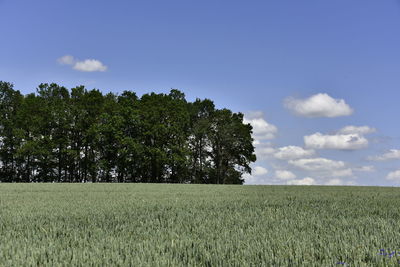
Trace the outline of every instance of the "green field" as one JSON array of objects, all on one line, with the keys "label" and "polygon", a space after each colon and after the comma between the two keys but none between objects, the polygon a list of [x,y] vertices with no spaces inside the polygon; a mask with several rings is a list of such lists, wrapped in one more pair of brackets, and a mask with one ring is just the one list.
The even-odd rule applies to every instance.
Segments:
[{"label": "green field", "polygon": [[399,266],[400,255],[378,255],[380,248],[390,252],[400,249],[400,188],[355,187],[261,186],[172,185],[164,184],[0,184],[0,266],[246,266],[341,266],[337,262],[346,262],[348,266]]}]

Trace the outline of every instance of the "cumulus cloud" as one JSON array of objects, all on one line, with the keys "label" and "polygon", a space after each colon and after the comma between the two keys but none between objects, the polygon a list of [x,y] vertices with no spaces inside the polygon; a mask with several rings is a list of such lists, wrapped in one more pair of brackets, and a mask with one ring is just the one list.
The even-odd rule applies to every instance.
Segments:
[{"label": "cumulus cloud", "polygon": [[377,130],[368,126],[355,126],[351,125],[343,128],[338,131],[334,134],[323,134],[318,132],[304,137],[305,146],[308,148],[319,149],[327,149],[350,150],[354,150],[364,148],[368,146],[369,142],[364,136],[364,135],[375,132]]},{"label": "cumulus cloud", "polygon": [[387,175],[386,179],[387,177],[387,180],[391,180],[396,182],[400,182],[400,170],[396,170],[396,171],[391,172]]},{"label": "cumulus cloud", "polygon": [[328,117],[328,118],[351,115],[353,113],[353,109],[342,99],[335,99],[325,93],[319,93],[308,98],[302,99],[298,99],[291,97],[285,99],[284,103],[285,107],[292,111],[297,115],[311,118],[316,117]]},{"label": "cumulus cloud", "polygon": [[365,172],[371,172],[375,171],[375,167],[371,165],[367,165],[369,166],[363,166],[354,168],[354,171]]},{"label": "cumulus cloud", "polygon": [[258,176],[250,175],[246,173],[246,174],[243,175],[244,180],[244,184],[249,185],[257,185],[268,184],[269,182],[267,177],[265,176]]},{"label": "cumulus cloud", "polygon": [[368,140],[363,136],[359,134],[345,134],[325,135],[318,132],[308,136],[304,136],[304,143],[307,148],[320,149],[329,149],[350,150],[354,150],[364,148],[368,146]]},{"label": "cumulus cloud", "polygon": [[310,177],[305,177],[307,178],[294,180],[287,181],[287,184],[290,185],[315,185],[316,183],[314,179]]},{"label": "cumulus cloud", "polygon": [[255,153],[257,157],[257,160],[263,160],[271,157],[271,156],[275,151],[275,150],[269,142],[265,143],[264,143],[257,141],[258,142],[253,142],[253,144],[255,147]]},{"label": "cumulus cloud", "polygon": [[66,55],[62,57],[57,60],[59,64],[66,65],[71,65],[75,63],[75,60],[73,56],[70,55]]},{"label": "cumulus cloud", "polygon": [[260,147],[256,147],[255,151],[258,159],[263,159],[267,158],[272,154],[274,153],[275,149],[271,147],[267,147],[261,146]]},{"label": "cumulus cloud", "polygon": [[70,55],[65,55],[57,60],[59,64],[64,65],[72,65],[72,68],[79,71],[88,72],[103,72],[107,70],[107,66],[104,65],[101,61],[94,59],[86,59],[81,61],[77,59]]},{"label": "cumulus cloud", "polygon": [[396,159],[400,159],[400,150],[396,149],[390,149],[389,151],[379,156],[373,156],[368,158],[369,160],[378,161],[383,161]]},{"label": "cumulus cloud", "polygon": [[337,161],[324,158],[309,158],[311,159],[306,159],[288,160],[289,164],[306,171],[337,171],[346,167],[345,163],[342,161]]},{"label": "cumulus cloud", "polygon": [[276,170],[275,173],[275,177],[281,180],[286,180],[295,179],[296,177],[296,176],[293,172],[286,170]]},{"label": "cumulus cloud", "polygon": [[245,179],[245,184],[254,184],[252,185],[259,184],[266,184],[268,180],[266,174],[268,174],[269,170],[261,166],[256,166],[252,168],[252,173],[251,175],[247,173],[243,175],[244,181]]},{"label": "cumulus cloud", "polygon": [[260,176],[264,175],[268,173],[268,170],[266,168],[259,166],[257,166],[253,168],[253,175],[256,176]]},{"label": "cumulus cloud", "polygon": [[87,59],[83,61],[76,62],[73,68],[74,69],[79,71],[88,72],[94,72],[98,71],[103,72],[107,70],[107,66],[103,65],[103,63],[98,60],[92,59]]},{"label": "cumulus cloud", "polygon": [[334,178],[336,179],[331,179],[324,184],[326,185],[343,185],[343,181],[340,179]]},{"label": "cumulus cloud", "polygon": [[[316,176],[323,180],[343,177],[347,177],[349,178],[354,177],[353,170],[345,162],[323,158],[302,158],[304,159],[289,160],[288,162],[290,166],[304,171],[308,172],[307,176],[308,175],[315,177]],[[321,183],[324,184],[324,182]]]},{"label": "cumulus cloud", "polygon": [[315,154],[315,151],[311,149],[305,149],[301,147],[295,146],[284,146],[286,147],[282,147],[278,148],[274,155],[275,158],[283,160],[289,160],[293,159],[304,158],[312,156]]},{"label": "cumulus cloud", "polygon": [[264,118],[264,114],[259,111],[255,111],[257,112],[250,112],[245,114],[244,119],[244,123],[250,123],[253,128],[253,138],[258,141],[263,140],[276,138],[275,137],[278,131],[276,126],[267,122]]},{"label": "cumulus cloud", "polygon": [[368,126],[354,126],[350,125],[343,128],[338,131],[339,134],[345,134],[343,135],[350,134],[355,134],[364,135],[376,132],[376,129]]}]

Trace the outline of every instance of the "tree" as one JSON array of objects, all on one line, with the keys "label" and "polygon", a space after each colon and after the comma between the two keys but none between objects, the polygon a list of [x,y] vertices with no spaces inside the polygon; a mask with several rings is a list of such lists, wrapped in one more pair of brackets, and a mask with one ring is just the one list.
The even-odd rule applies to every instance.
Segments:
[{"label": "tree", "polygon": [[[19,173],[21,177],[21,182],[32,182],[37,181],[35,178],[35,173],[46,168],[42,165],[46,163],[42,158],[51,156],[49,151],[47,154],[43,140],[44,138],[48,139],[42,134],[46,126],[46,120],[47,114],[43,100],[32,93],[25,96],[22,101],[17,113],[17,123],[22,142],[16,153],[17,165],[20,169]],[[46,150],[50,151],[50,149]]]},{"label": "tree", "polygon": [[144,147],[140,139],[141,125],[138,108],[139,100],[135,93],[128,91],[124,91],[121,96],[118,97],[119,111],[119,115],[122,119],[121,125],[122,129],[117,141],[120,144],[118,148],[117,171],[117,178],[118,182],[137,182],[141,181],[140,172],[142,168],[142,159],[144,155]]},{"label": "tree", "polygon": [[112,93],[104,94],[97,89],[87,90],[82,85],[69,90],[55,83],[38,85],[37,92],[24,95],[14,89],[12,84],[0,81],[0,182],[108,182],[223,183],[243,184],[242,173],[251,172],[250,164],[255,158],[251,135],[252,126],[243,123],[243,115],[226,109],[216,109],[213,102],[207,99],[188,102],[183,92],[173,88],[168,94],[147,93],[140,98],[132,91],[125,91],[119,95]]},{"label": "tree", "polygon": [[186,101],[183,94],[177,90],[172,90],[169,95],[152,93],[143,95],[140,101],[139,108],[139,113],[142,126],[141,137],[145,148],[144,159],[144,164],[141,175],[144,181],[149,182],[182,182],[186,180],[185,173],[185,167],[187,163],[187,159],[186,140],[188,135],[189,115]]},{"label": "tree", "polygon": [[188,138],[188,144],[191,156],[190,157],[190,165],[191,181],[194,183],[210,183],[210,177],[209,173],[211,168],[211,163],[209,159],[209,154],[211,151],[211,143],[209,137],[209,133],[211,129],[211,119],[215,111],[214,103],[210,100],[206,99],[205,100],[195,99],[197,100],[189,105],[190,115],[190,134]]},{"label": "tree", "polygon": [[254,153],[254,148],[252,144],[253,140],[251,136],[252,127],[248,124],[243,124],[243,114],[239,113],[233,113],[229,110],[223,109],[214,112],[211,118],[211,125],[209,133],[209,138],[212,149],[209,155],[211,157],[212,165],[210,179],[213,183],[222,184],[242,184],[244,180],[241,175],[244,173],[251,173],[250,163],[255,161],[256,157]]},{"label": "tree", "polygon": [[0,132],[1,140],[0,149],[1,171],[0,176],[2,181],[19,181],[17,176],[16,155],[18,149],[22,141],[21,134],[17,126],[17,113],[23,98],[19,91],[14,91],[12,83],[0,82]]},{"label": "tree", "polygon": [[67,182],[67,160],[69,155],[68,150],[71,120],[70,103],[70,95],[67,89],[54,83],[50,84],[40,84],[37,91],[40,97],[43,99],[45,107],[47,107],[48,124],[45,127],[44,131],[50,131],[46,136],[50,137],[49,143],[51,151],[51,157],[49,161],[54,162],[52,167],[56,173],[57,177],[57,182]]},{"label": "tree", "polygon": [[98,138],[98,128],[97,124],[104,109],[104,98],[102,94],[99,90],[94,89],[87,92],[83,95],[83,122],[80,126],[83,132],[83,136],[82,167],[83,176],[82,180],[85,182],[89,181],[93,182],[97,182],[98,174],[98,168],[97,161],[99,157],[98,155],[98,151],[96,148],[96,141]]}]

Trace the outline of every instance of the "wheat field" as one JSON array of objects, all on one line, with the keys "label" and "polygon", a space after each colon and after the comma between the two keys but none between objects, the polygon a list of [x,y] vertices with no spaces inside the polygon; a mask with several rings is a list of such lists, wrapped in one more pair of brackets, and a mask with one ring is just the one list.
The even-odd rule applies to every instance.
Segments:
[{"label": "wheat field", "polygon": [[366,187],[278,186],[179,185],[173,184],[0,184],[0,266],[399,266],[400,257],[400,198],[400,188]]}]

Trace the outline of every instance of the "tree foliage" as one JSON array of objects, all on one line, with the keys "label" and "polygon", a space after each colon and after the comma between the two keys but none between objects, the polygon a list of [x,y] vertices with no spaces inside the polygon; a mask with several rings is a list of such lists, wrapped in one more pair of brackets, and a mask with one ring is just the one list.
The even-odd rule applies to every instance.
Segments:
[{"label": "tree foliage", "polygon": [[105,94],[96,89],[88,90],[83,86],[68,89],[55,83],[39,85],[36,93],[24,95],[14,89],[12,84],[0,81],[0,182],[130,182],[243,184],[243,173],[251,173],[250,163],[255,161],[251,125],[243,123],[243,114],[233,112],[227,109],[216,109],[213,102],[207,99],[188,102],[182,92],[173,88],[169,94],[145,94],[139,98],[134,92],[126,91],[119,95],[111,93]]}]

